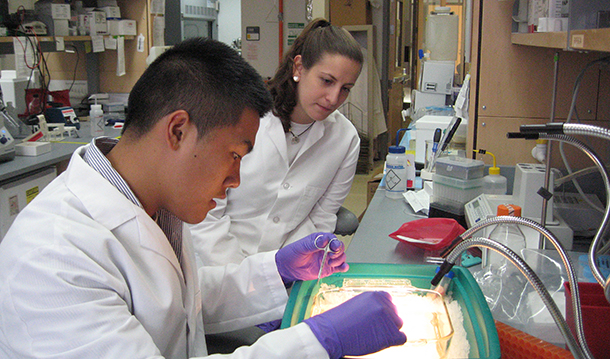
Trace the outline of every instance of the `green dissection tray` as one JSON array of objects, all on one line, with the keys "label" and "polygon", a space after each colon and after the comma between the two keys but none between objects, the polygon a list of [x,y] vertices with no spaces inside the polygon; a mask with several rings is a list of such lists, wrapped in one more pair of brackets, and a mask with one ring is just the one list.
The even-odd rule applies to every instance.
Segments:
[{"label": "green dissection tray", "polygon": [[[495,359],[501,357],[499,341],[494,321],[480,288],[468,270],[462,267],[456,266],[451,270],[456,274],[448,288],[453,298],[460,305],[463,317],[463,324],[470,347],[470,353],[469,358],[484,358]],[[321,283],[341,287],[345,279],[409,279],[412,285],[418,288],[425,289],[430,289],[430,282],[434,276],[437,266],[424,265],[376,264],[358,263],[352,263],[348,272],[344,273],[337,273],[321,280]],[[282,322],[282,328],[286,328],[297,324],[310,316],[312,302],[319,289],[317,280],[302,282],[296,282],[292,289]]]}]

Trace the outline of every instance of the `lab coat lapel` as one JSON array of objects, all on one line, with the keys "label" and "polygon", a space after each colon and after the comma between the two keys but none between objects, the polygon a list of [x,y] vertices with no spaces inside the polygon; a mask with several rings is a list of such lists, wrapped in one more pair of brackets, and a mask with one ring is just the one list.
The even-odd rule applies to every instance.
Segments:
[{"label": "lab coat lapel", "polygon": [[201,293],[199,285],[197,269],[195,264],[196,262],[190,230],[183,225],[183,242],[182,249],[183,269],[186,285],[186,289],[184,305],[187,316],[187,321],[189,329],[188,334],[188,340],[189,356],[203,356],[207,355],[205,343],[202,339],[204,334],[203,331],[202,304]]},{"label": "lab coat lapel", "polygon": [[[86,150],[86,145],[74,152],[66,173],[66,186],[78,197],[93,219],[111,231],[121,226],[129,221],[137,219],[140,245],[155,252],[169,260],[181,277],[183,272],[170,244],[163,232],[159,227],[142,208],[135,205],[97,172],[86,163],[82,157]],[[97,188],[97,191],[91,191],[90,188]]]},{"label": "lab coat lapel", "polygon": [[325,131],[326,123],[327,119],[321,121],[316,121],[310,130],[309,134],[306,138],[304,142],[302,147],[295,158],[293,164],[297,162],[300,157],[310,148],[318,142],[323,136]]},{"label": "lab coat lapel", "polygon": [[[130,201],[96,171],[86,163],[82,157],[89,145],[86,145],[76,150],[71,159],[65,174],[65,181],[66,185],[80,200],[93,219],[108,229],[112,230],[133,219],[137,214],[136,207]],[[91,191],[91,187],[99,189],[98,191]]]},{"label": "lab coat lapel", "polygon": [[264,132],[268,134],[268,137],[261,140],[267,141],[271,141],[275,146],[278,152],[286,165],[288,164],[287,147],[285,135],[281,122],[278,117],[273,116],[269,117],[269,116],[265,118],[268,120],[265,125],[267,127],[267,131]]}]

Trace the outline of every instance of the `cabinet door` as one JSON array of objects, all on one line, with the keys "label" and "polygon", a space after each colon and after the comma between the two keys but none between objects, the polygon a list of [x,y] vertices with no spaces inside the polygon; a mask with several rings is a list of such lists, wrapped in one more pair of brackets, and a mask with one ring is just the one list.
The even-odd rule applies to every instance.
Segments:
[{"label": "cabinet door", "polygon": [[[474,18],[481,22],[480,33],[478,25],[473,26],[473,59],[472,72],[469,132],[469,147],[499,152],[499,163],[510,165],[524,161],[529,162],[533,160],[529,152],[533,146],[524,146],[505,139],[506,131],[518,131],[519,124],[534,123],[545,123],[550,121],[554,78],[554,55],[559,53],[557,91],[555,111],[555,121],[563,122],[567,118],[572,98],[572,93],[577,76],[589,62],[600,57],[600,53],[582,53],[549,48],[515,45],[511,43],[512,2],[490,1],[477,1],[474,5]],[[608,70],[602,70],[598,67],[587,71],[582,81],[577,101],[578,116],[582,120],[604,125],[603,120],[608,120],[610,92],[603,83],[609,79]]]}]

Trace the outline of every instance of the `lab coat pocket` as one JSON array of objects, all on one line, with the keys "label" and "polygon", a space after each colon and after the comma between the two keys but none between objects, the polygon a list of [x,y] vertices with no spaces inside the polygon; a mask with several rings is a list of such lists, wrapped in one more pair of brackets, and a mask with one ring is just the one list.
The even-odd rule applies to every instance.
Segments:
[{"label": "lab coat pocket", "polygon": [[307,186],[299,198],[298,203],[293,214],[292,219],[289,224],[289,229],[291,230],[298,226],[310,213],[314,206],[324,193],[325,189],[311,186]]}]

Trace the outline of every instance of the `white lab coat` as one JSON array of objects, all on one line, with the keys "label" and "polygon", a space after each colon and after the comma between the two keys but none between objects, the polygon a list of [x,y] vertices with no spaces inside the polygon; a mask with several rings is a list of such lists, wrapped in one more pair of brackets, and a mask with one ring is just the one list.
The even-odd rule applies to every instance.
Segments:
[{"label": "white lab coat", "polygon": [[[182,269],[168,241],[159,227],[142,209],[131,202],[87,164],[81,157],[85,150],[81,147],[73,156],[67,170],[53,182],[21,212],[0,245],[0,358],[184,358],[207,355],[203,328],[219,331],[235,329],[277,318],[282,314],[288,296],[273,261],[274,253],[261,254],[238,267],[213,268],[213,273],[200,269],[201,280],[199,284],[191,241],[188,236],[183,239]],[[307,325],[303,324],[264,336],[252,346],[240,348],[230,358],[312,358],[328,356]]]},{"label": "white lab coat", "polygon": [[286,136],[279,119],[270,113],[261,119],[253,151],[242,159],[241,182],[239,188],[230,188],[227,192],[227,198],[223,200],[216,199],[217,205],[201,223],[190,227],[196,252],[205,264],[221,265],[227,263],[239,263],[245,258],[256,253],[278,249],[314,232],[333,232],[336,222],[336,214],[350,190],[358,161],[360,140],[357,131],[351,122],[337,110],[323,121],[315,122],[292,164],[288,161]]}]

